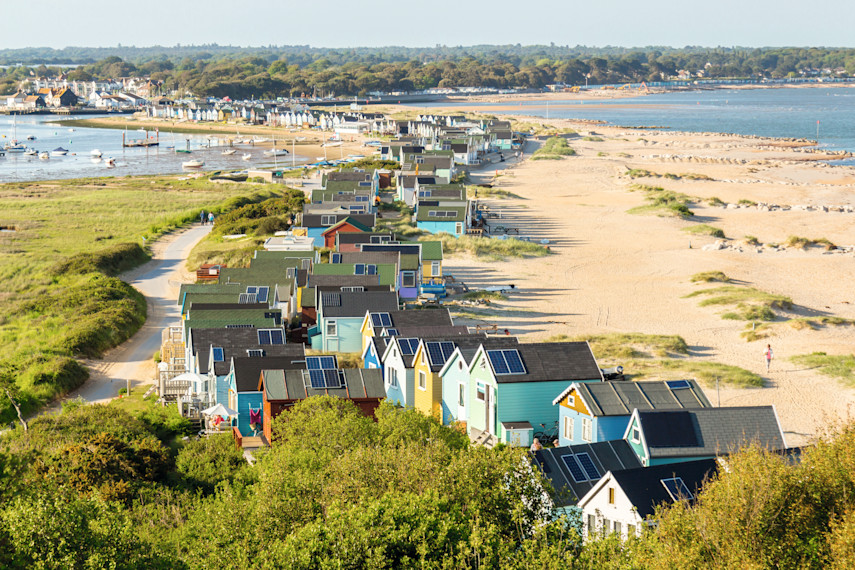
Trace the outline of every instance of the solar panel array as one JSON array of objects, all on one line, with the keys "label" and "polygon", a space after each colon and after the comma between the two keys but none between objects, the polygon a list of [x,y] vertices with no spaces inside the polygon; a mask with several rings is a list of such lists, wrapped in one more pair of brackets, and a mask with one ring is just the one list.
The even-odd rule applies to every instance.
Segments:
[{"label": "solar panel array", "polygon": [[372,325],[375,327],[380,327],[387,328],[392,326],[392,321],[389,313],[371,313]]},{"label": "solar panel array", "polygon": [[342,254],[340,253],[332,253],[331,255],[331,259],[330,263],[336,264],[340,264],[342,260]]},{"label": "solar panel array", "polygon": [[601,476],[599,472],[588,453],[579,453],[575,456],[590,480],[599,480]]},{"label": "solar panel array", "polygon": [[276,345],[285,344],[283,332],[281,329],[261,329],[257,331],[259,344],[264,345]]},{"label": "solar panel array", "polygon": [[674,477],[676,478],[662,479],[661,482],[673,500],[677,501],[681,499],[686,499],[690,500],[693,499],[693,495],[680,477]]},{"label": "solar panel array", "polygon": [[595,481],[599,480],[601,476],[598,470],[587,453],[579,453],[575,455],[570,454],[561,456],[562,461],[570,472],[575,482],[580,483],[590,480]]},{"label": "solar panel array", "polygon": [[337,361],[335,356],[315,356],[311,357],[306,357],[306,366],[308,370],[324,370],[337,369]]},{"label": "solar panel array", "polygon": [[400,333],[397,329],[393,328],[384,329],[386,330],[386,336],[396,336]]},{"label": "solar panel array", "polygon": [[673,380],[671,381],[666,381],[666,385],[672,390],[679,389],[686,389],[690,388],[690,383],[686,380]]},{"label": "solar panel array", "polygon": [[455,350],[456,346],[453,342],[426,342],[426,347],[431,365],[436,366],[440,366],[444,364]]},{"label": "solar panel array", "polygon": [[310,384],[313,389],[334,389],[341,388],[342,384],[340,372],[335,369],[309,369]]},{"label": "solar panel array", "polygon": [[420,342],[418,338],[404,338],[402,339],[398,339],[398,342],[401,349],[401,353],[404,355],[414,355]]},{"label": "solar panel array", "polygon": [[585,482],[587,478],[574,455],[563,455],[561,458],[567,468],[570,472],[575,482],[578,483]]},{"label": "solar panel array", "polygon": [[526,370],[518,350],[488,350],[487,354],[490,360],[494,370],[497,375],[517,374],[526,374]]},{"label": "solar panel array", "polygon": [[269,291],[269,287],[265,286],[263,287],[259,287],[257,292],[256,299],[258,303],[264,303],[268,301]]},{"label": "solar panel array", "polygon": [[214,362],[220,362],[224,361],[224,353],[223,348],[219,347],[215,347],[212,349],[213,353],[213,358]]}]

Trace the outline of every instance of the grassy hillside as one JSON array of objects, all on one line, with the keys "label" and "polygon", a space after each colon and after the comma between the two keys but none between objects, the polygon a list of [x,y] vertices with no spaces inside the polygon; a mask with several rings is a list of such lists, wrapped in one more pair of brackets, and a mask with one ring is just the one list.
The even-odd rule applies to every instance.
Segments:
[{"label": "grassy hillside", "polygon": [[[180,180],[176,177],[134,177],[0,184],[0,227],[15,230],[0,232],[0,343],[5,348],[0,359],[0,384],[10,387],[27,413],[83,383],[88,374],[75,358],[94,357],[132,335],[145,322],[145,299],[114,276],[149,259],[145,244],[163,234],[197,219],[200,209],[222,211],[279,194],[272,186],[237,184],[215,184],[205,179]],[[0,391],[0,421],[8,421],[15,417],[7,397]]]}]

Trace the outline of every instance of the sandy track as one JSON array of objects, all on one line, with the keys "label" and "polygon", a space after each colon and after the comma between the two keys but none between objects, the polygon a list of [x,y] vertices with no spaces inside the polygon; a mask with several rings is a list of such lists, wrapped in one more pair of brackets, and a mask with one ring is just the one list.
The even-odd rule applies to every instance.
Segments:
[{"label": "sandy track", "polygon": [[125,387],[129,378],[133,385],[153,382],[155,377],[153,355],[160,347],[162,330],[167,326],[179,321],[180,311],[175,302],[180,282],[190,282],[194,279],[185,271],[184,264],[193,246],[211,231],[211,226],[195,225],[189,229],[170,234],[152,245],[153,259],[143,265],[118,277],[131,284],[145,296],[148,304],[146,323],[130,340],[107,352],[102,359],[84,361],[90,372],[90,377],[84,385],[66,396],[66,398],[80,398],[93,403],[108,401],[116,396],[120,388]]}]

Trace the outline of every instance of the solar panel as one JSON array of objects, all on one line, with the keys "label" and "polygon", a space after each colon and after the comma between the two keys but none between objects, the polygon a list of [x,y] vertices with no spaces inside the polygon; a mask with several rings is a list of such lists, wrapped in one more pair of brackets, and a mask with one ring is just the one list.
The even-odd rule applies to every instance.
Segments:
[{"label": "solar panel", "polygon": [[598,470],[590,457],[587,453],[580,453],[576,454],[576,458],[584,470],[589,480],[598,480],[601,476]]},{"label": "solar panel", "polygon": [[364,275],[365,273],[365,264],[355,264],[354,269],[354,274],[357,275]]},{"label": "solar panel", "polygon": [[283,331],[278,329],[270,330],[271,344],[278,345],[284,344],[284,338]]},{"label": "solar panel", "polygon": [[223,348],[219,347],[215,347],[212,349],[213,353],[213,358],[214,362],[220,362],[224,361],[224,353]]},{"label": "solar panel", "polygon": [[[412,338],[407,338],[403,339],[399,339],[399,343],[402,355],[411,355],[415,353],[415,349],[418,345],[418,339]],[[415,341],[415,346],[410,342]]]},{"label": "solar panel", "polygon": [[429,359],[432,365],[439,365],[443,363],[442,354],[440,343],[436,342],[430,342],[425,344],[428,352]]},{"label": "solar panel", "polygon": [[690,388],[690,383],[686,380],[673,380],[671,381],[666,381],[666,385],[672,390],[681,389],[686,389]]},{"label": "solar panel", "polygon": [[519,353],[517,350],[504,350],[503,353],[511,374],[525,374],[526,370]]},{"label": "solar panel", "polygon": [[341,388],[341,378],[338,370],[324,370],[325,384],[327,389],[334,388]]},{"label": "solar panel", "polygon": [[682,499],[686,499],[690,500],[693,499],[693,495],[680,477],[674,477],[676,478],[662,479],[661,482],[673,500],[676,501]]},{"label": "solar panel", "polygon": [[340,264],[342,260],[342,256],[341,253],[335,253],[331,254],[331,263],[336,264]]},{"label": "solar panel", "polygon": [[505,360],[504,356],[501,351],[497,350],[486,351],[494,370],[496,374],[508,374],[510,371]]},{"label": "solar panel", "polygon": [[306,357],[306,366],[308,370],[317,370],[321,369],[320,361],[320,357]]},{"label": "solar panel", "polygon": [[256,299],[258,303],[264,303],[268,301],[269,287],[259,287],[256,295]]},{"label": "solar panel", "polygon": [[309,371],[311,387],[315,389],[325,389],[325,375],[323,370],[310,369]]},{"label": "solar panel", "polygon": [[246,292],[248,294],[257,294],[258,290],[258,288],[253,286],[248,286]]},{"label": "solar panel", "polygon": [[239,295],[239,304],[256,304],[256,293],[249,294],[251,293],[243,293]]},{"label": "solar panel", "polygon": [[248,349],[247,352],[248,357],[263,357],[264,355],[264,351],[260,349]]},{"label": "solar panel", "polygon": [[574,455],[563,455],[561,458],[567,468],[570,472],[575,482],[580,483],[586,481],[587,478]]},{"label": "solar panel", "polygon": [[386,327],[390,327],[392,324],[391,318],[389,314],[390,313],[379,313],[380,323],[381,321],[381,326]]},{"label": "solar panel", "polygon": [[387,328],[386,331],[387,336],[391,337],[392,336],[397,336],[399,333],[397,329],[393,328]]},{"label": "solar panel", "polygon": [[259,344],[263,345],[267,345],[271,344],[270,330],[258,330],[257,332],[258,336]]},{"label": "solar panel", "polygon": [[336,357],[332,356],[321,356],[320,359],[320,365],[321,369],[337,369]]},{"label": "solar panel", "polygon": [[441,342],[441,348],[443,359],[443,363],[448,360],[455,350],[456,346],[453,342]]},{"label": "solar panel", "polygon": [[377,269],[376,265],[367,265],[366,268],[366,274],[369,275],[376,275],[377,273]]}]

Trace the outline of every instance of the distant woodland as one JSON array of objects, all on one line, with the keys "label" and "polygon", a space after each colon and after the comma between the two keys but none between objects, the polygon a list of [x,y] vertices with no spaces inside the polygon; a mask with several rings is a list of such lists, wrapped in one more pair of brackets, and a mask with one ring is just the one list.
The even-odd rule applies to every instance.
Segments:
[{"label": "distant woodland", "polygon": [[263,98],[306,95],[363,95],[375,91],[410,91],[438,87],[541,88],[548,84],[563,83],[573,85],[598,84],[669,80],[683,70],[709,78],[779,78],[819,74],[841,76],[855,75],[855,49],[831,48],[703,48],[690,47],[600,48],[520,45],[417,48],[399,47],[332,49],[303,46],[278,46],[247,48],[211,44],[202,46],[86,48],[31,48],[0,51],[0,65],[14,66],[0,70],[0,93],[13,92],[27,77],[53,75],[62,70],[75,80],[106,79],[131,76],[147,76],[163,82],[164,92],[236,98]]}]

